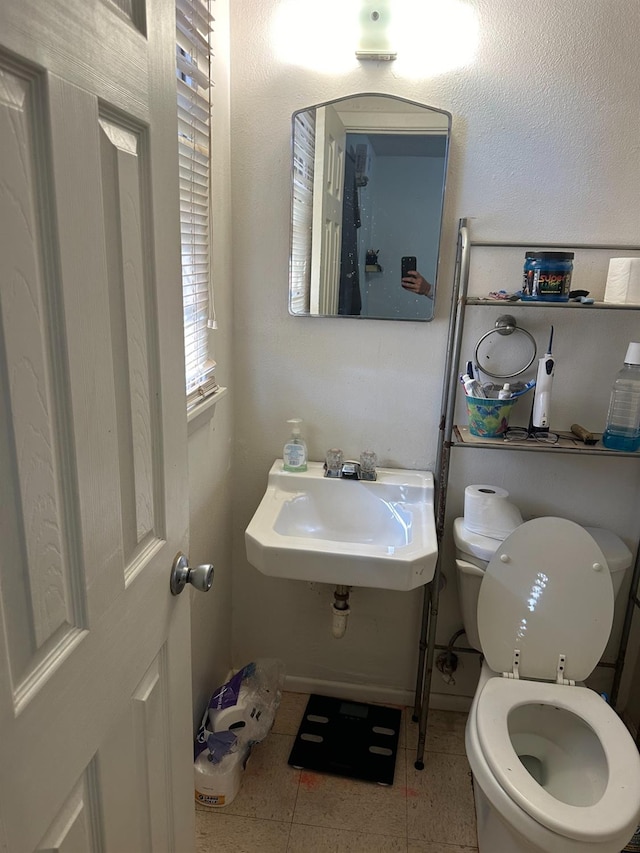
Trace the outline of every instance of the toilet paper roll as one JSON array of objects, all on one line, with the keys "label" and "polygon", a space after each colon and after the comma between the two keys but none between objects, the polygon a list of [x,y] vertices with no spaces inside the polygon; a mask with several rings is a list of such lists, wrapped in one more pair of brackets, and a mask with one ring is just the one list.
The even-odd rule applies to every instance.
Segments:
[{"label": "toilet paper roll", "polygon": [[244,762],[247,752],[247,747],[223,757],[221,763],[215,764],[209,761],[207,751],[200,754],[196,760],[194,766],[195,798],[197,802],[206,807],[218,807],[228,805],[233,801],[240,788]]},{"label": "toilet paper roll", "polygon": [[237,704],[220,710],[209,709],[209,730],[213,732],[225,731],[239,723],[244,721],[246,723],[250,715],[250,709],[240,696]]},{"label": "toilet paper roll", "polygon": [[485,485],[470,485],[465,489],[464,508],[464,526],[472,532],[495,539],[504,540],[517,527],[524,522],[518,507],[509,501],[509,492],[497,486]]},{"label": "toilet paper roll", "polygon": [[640,258],[610,258],[604,298],[604,302],[623,303],[640,303]]}]

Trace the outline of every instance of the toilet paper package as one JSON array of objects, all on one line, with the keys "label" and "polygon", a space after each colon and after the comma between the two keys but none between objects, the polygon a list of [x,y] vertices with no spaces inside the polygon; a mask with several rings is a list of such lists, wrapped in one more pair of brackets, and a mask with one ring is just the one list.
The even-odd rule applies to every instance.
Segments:
[{"label": "toilet paper package", "polygon": [[285,673],[282,661],[275,659],[258,659],[240,670],[228,681],[214,692],[210,700],[201,725],[201,730],[205,728],[212,733],[232,729],[243,740],[257,743],[266,737],[272,725],[281,697]]},{"label": "toilet paper package", "polygon": [[609,263],[604,299],[605,302],[618,303],[627,303],[640,304],[640,258],[612,258]]},{"label": "toilet paper package", "polygon": [[253,747],[267,736],[273,724],[282,693],[285,672],[282,661],[275,659],[259,659],[244,667],[213,693],[205,710],[194,746],[194,776],[196,801],[204,806],[217,807],[228,805],[235,797],[240,787],[242,773]]},{"label": "toilet paper package", "polygon": [[[251,713],[256,713],[252,703],[248,702],[249,697],[241,693],[235,705],[217,710],[209,707],[208,714],[208,730],[214,732],[219,732],[244,727],[247,719],[251,719]],[[248,704],[252,705],[251,709]]]},{"label": "toilet paper package", "polygon": [[524,522],[519,510],[509,499],[509,492],[497,486],[479,484],[467,486],[465,490],[464,503],[464,526],[472,532],[495,539],[504,540],[517,527]]},{"label": "toilet paper package", "polygon": [[195,801],[201,805],[212,808],[230,805],[240,789],[242,774],[250,751],[248,747],[244,746],[228,754],[217,764],[210,761],[206,751],[201,753],[196,759],[194,766],[194,777]]}]

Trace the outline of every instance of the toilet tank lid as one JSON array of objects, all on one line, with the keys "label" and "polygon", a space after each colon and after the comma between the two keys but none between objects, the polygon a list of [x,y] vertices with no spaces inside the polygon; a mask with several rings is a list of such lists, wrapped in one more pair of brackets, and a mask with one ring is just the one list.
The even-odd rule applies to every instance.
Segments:
[{"label": "toilet tank lid", "polygon": [[491,559],[500,545],[502,544],[502,540],[495,539],[473,532],[464,526],[464,518],[460,517],[455,519],[453,527],[454,542],[458,549],[479,559],[488,563]]},{"label": "toilet tank lid", "polygon": [[[627,570],[631,565],[633,556],[631,552],[619,536],[612,531],[604,528],[590,527],[585,527],[595,540],[606,558],[610,572],[614,573]],[[464,524],[464,518],[460,517],[455,519],[453,527],[454,542],[457,548],[488,563],[494,555],[502,541],[481,535],[468,530]]]},{"label": "toilet tank lid", "polygon": [[610,573],[623,572],[630,567],[633,557],[632,553],[619,536],[612,531],[605,528],[585,527],[595,540],[606,558]]}]

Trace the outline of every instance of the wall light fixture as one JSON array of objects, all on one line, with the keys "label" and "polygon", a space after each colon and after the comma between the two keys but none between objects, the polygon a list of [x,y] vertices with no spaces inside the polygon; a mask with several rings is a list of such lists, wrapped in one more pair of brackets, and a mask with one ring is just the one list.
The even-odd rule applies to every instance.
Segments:
[{"label": "wall light fixture", "polygon": [[360,29],[358,46],[356,50],[356,57],[360,60],[390,61],[397,59],[393,35],[392,0],[362,0],[359,18]]}]

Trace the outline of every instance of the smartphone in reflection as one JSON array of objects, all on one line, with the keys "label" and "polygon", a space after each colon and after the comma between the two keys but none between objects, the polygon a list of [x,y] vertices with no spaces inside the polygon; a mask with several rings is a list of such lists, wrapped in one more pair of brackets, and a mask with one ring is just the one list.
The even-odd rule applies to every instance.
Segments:
[{"label": "smartphone in reflection", "polygon": [[401,278],[405,278],[408,272],[417,270],[417,258],[414,256],[404,256],[401,260]]}]

